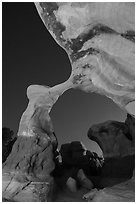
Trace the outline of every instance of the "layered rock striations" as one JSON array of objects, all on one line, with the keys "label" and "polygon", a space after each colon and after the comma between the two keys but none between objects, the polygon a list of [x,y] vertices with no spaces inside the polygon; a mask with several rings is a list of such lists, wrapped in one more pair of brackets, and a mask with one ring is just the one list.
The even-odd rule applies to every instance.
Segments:
[{"label": "layered rock striations", "polygon": [[81,3],[83,4],[67,2],[69,3],[49,3],[44,2],[36,4],[37,9],[46,27],[56,41],[68,54],[72,67],[72,73],[70,78],[73,78],[73,87],[77,87],[87,92],[96,92],[105,95],[110,98],[116,103],[129,112],[129,113],[134,115],[134,91],[135,93],[134,84],[134,56],[135,52],[134,41],[134,32],[135,20],[134,15],[135,13],[134,8],[134,4],[118,3]]},{"label": "layered rock striations", "polygon": [[[53,158],[53,153],[56,149],[57,143],[52,124],[49,114],[52,107],[59,97],[67,90],[71,88],[78,88],[87,92],[96,92],[105,95],[110,98],[122,108],[127,111],[130,115],[134,115],[135,86],[134,83],[134,56],[135,52],[134,39],[135,16],[134,3],[102,3],[98,2],[88,3],[70,3],[41,2],[35,4],[40,15],[46,27],[56,41],[67,53],[72,66],[72,72],[70,78],[64,83],[51,87],[36,85],[32,85],[28,87],[27,92],[29,103],[27,108],[21,117],[18,134],[18,138],[9,157],[3,165],[3,197],[6,199],[12,199],[15,201],[47,201],[52,183],[52,178],[50,174],[54,168]],[[118,149],[123,146],[121,140],[123,132],[120,132],[120,136],[116,137],[118,145],[110,144],[114,153],[120,152],[123,156],[127,153]],[[127,148],[133,143],[124,139],[124,144],[127,145],[126,150],[131,151]]]},{"label": "layered rock striations", "polygon": [[[50,107],[47,100],[43,107],[40,101],[40,97],[38,97],[39,101],[35,98],[35,93],[32,91],[31,95],[27,94],[30,100],[27,110],[24,113],[21,119],[18,136],[17,140],[14,145],[11,153],[3,165],[3,197],[8,200],[19,201],[45,201],[49,200],[48,195],[53,185],[53,180],[50,174],[54,170],[53,154],[57,146],[57,142],[55,134],[53,130],[52,124],[48,115],[48,110]],[[34,97],[36,102],[33,101]]]}]

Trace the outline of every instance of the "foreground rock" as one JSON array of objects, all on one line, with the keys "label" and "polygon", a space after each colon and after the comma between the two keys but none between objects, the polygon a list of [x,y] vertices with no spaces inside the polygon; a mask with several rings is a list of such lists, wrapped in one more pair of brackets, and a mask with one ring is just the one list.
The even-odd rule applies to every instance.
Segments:
[{"label": "foreground rock", "polygon": [[93,202],[135,202],[135,179],[133,176],[133,178],[127,181],[113,186],[108,188],[104,188],[103,190],[99,190],[99,191],[96,189],[90,191],[89,193],[85,194],[83,198],[87,200],[88,202],[92,201]]},{"label": "foreground rock", "polygon": [[24,202],[31,201],[45,201],[48,199],[48,195],[49,191],[53,184],[53,180],[50,176],[50,172],[54,169],[52,146],[48,139],[48,137],[45,133],[45,137],[35,136],[30,138],[23,136],[19,136],[13,148],[12,152],[6,161],[3,165],[3,198],[10,200],[11,199],[14,201],[20,201]]}]

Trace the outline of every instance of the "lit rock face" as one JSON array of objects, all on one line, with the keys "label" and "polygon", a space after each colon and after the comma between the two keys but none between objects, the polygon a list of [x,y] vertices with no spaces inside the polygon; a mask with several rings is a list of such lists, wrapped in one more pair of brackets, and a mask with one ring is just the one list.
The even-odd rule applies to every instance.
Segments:
[{"label": "lit rock face", "polygon": [[73,84],[73,88],[77,87],[87,92],[96,92],[105,95],[111,99],[129,112],[129,113],[134,115],[134,58],[135,49],[134,46],[134,12],[134,3],[70,3],[72,2],[64,3],[49,3],[44,2],[36,4],[37,9],[46,27],[58,44],[63,48],[64,48],[68,55],[72,65],[72,72],[70,78],[66,83],[71,80]]},{"label": "lit rock face", "polygon": [[28,87],[27,94],[29,101],[28,107],[22,115],[19,127],[18,137],[11,154],[3,165],[3,197],[6,199],[12,199],[15,201],[47,201],[52,181],[50,174],[54,168],[52,162],[53,149],[56,149],[57,143],[52,124],[49,114],[52,107],[59,97],[67,90],[71,88],[79,88],[84,91],[89,92],[96,92],[105,95],[111,99],[130,114],[134,115],[134,94],[135,90],[134,83],[134,28],[135,23],[134,10],[134,3],[58,3],[50,3],[43,2],[39,3],[35,3],[38,11],[46,27],[56,41],[67,53],[72,65],[72,72],[70,78],[64,83],[51,87],[32,85]]},{"label": "lit rock face", "polygon": [[[48,197],[53,186],[53,180],[50,174],[53,170],[55,166],[53,160],[53,154],[57,147],[57,141],[49,115],[48,116],[49,109],[56,99],[57,98],[42,98],[43,94],[42,90],[38,89],[39,93],[35,93],[32,89],[30,94],[30,87],[27,93],[30,100],[28,106],[21,119],[18,136],[17,140],[14,145],[11,153],[3,165],[3,198],[7,200],[16,201],[28,202],[30,201],[34,202],[43,201],[50,201],[50,197]],[[44,91],[47,89],[45,87]]]},{"label": "lit rock face", "polygon": [[52,187],[53,187],[53,180],[50,174],[53,170],[55,166],[53,160],[53,152],[56,144],[55,141],[55,137],[54,133],[50,129],[50,124],[45,122],[44,124],[47,129],[48,134],[43,130],[39,128],[34,124],[39,124],[40,120],[40,112],[41,114],[40,108],[36,108],[35,111],[36,115],[32,116],[33,126],[33,134],[28,135],[26,134],[19,135],[14,145],[11,153],[3,165],[3,198],[9,201],[33,202],[44,201],[50,201],[49,195]]}]

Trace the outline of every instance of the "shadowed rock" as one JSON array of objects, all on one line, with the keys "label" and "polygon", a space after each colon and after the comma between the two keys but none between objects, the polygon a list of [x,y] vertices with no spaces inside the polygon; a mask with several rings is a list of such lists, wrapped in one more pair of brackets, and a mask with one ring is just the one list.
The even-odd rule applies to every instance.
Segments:
[{"label": "shadowed rock", "polygon": [[[90,139],[98,143],[101,148],[103,152],[103,155],[105,159],[111,157],[122,157],[132,155],[134,155],[134,142],[130,133],[130,131],[128,127],[125,123],[114,121],[108,121],[103,123],[94,125],[89,129],[88,134],[89,139]],[[132,128],[135,129],[134,125]]]},{"label": "shadowed rock", "polygon": [[[135,166],[135,155],[134,151],[135,147],[134,139],[135,135],[135,122],[133,117],[128,114],[125,123],[113,121],[109,121],[99,124],[94,125],[89,129],[88,133],[88,137],[92,140],[96,141],[100,146],[103,152],[104,157],[104,161],[100,178],[97,184],[99,188],[105,188],[101,191],[92,191],[85,195],[85,197],[88,201],[92,200],[97,202],[104,201],[102,202],[113,201],[134,201],[134,180],[133,173]],[[127,180],[131,178],[131,180]]]},{"label": "shadowed rock", "polygon": [[83,169],[86,175],[99,175],[102,164],[101,159],[96,153],[88,151],[89,150],[84,149],[84,148],[81,143],[81,142],[76,141],[74,142],[73,142],[61,145],[60,154],[61,154],[63,167],[67,169],[68,168],[72,168]]}]

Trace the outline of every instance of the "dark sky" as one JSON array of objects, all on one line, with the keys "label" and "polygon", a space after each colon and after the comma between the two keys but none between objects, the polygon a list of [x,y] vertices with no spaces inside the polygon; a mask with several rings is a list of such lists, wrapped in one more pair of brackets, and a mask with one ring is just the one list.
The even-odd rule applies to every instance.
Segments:
[{"label": "dark sky", "polygon": [[[2,26],[3,30],[2,34],[3,42],[3,63],[2,61],[3,69],[3,126],[10,127],[16,134],[18,127],[20,118],[26,107],[28,102],[26,95],[26,90],[29,85],[34,84],[38,84],[52,86],[67,80],[71,72],[71,66],[67,55],[63,49],[56,43],[45,27],[37,12],[33,3],[3,3],[2,15],[3,24]],[[78,90],[67,90],[59,99],[53,108],[50,115],[51,115],[56,134],[59,140],[59,144],[74,140],[80,140],[84,143],[86,147],[93,151],[100,151],[95,143],[90,141],[87,137],[87,132],[90,126],[95,123],[99,123],[110,119],[113,120],[123,121],[125,119],[126,115],[120,108],[109,99],[104,96],[96,94],[88,94]]]}]

